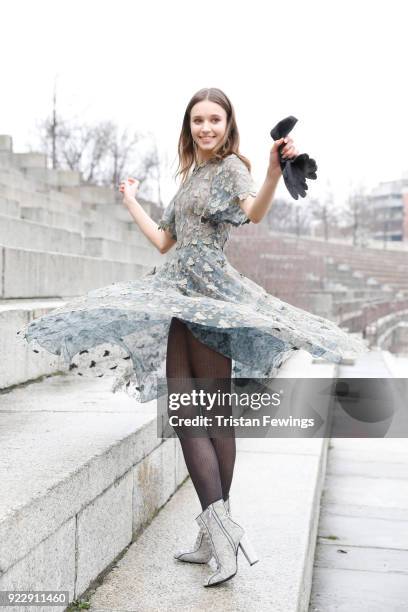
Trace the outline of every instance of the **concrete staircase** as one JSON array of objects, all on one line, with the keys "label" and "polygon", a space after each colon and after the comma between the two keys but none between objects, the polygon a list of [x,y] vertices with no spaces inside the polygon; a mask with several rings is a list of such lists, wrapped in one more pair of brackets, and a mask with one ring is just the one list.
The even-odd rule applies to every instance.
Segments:
[{"label": "concrete staircase", "polygon": [[[59,374],[4,390],[0,394],[0,478],[7,495],[2,496],[0,504],[0,590],[39,589],[69,591],[69,602],[90,596],[100,584],[96,600],[105,609],[171,609],[177,609],[181,597],[208,598],[201,584],[206,568],[187,567],[172,560],[172,550],[195,537],[195,517],[199,511],[190,479],[185,482],[187,472],[178,439],[171,438],[163,440],[157,437],[157,414],[155,402],[137,404],[124,394],[111,394],[106,380],[79,380]],[[215,595],[224,610],[252,609],[253,590],[258,584],[263,610],[273,601],[272,609],[289,611],[306,610],[310,591],[322,483],[324,478],[327,444],[326,439],[239,439],[238,444],[238,465],[233,497],[236,518],[246,524],[262,557],[263,564],[241,570],[241,579],[235,582],[234,603],[224,607],[222,591]],[[315,360],[306,352],[298,351],[282,368],[278,378],[313,377],[332,378],[336,366]],[[128,586],[112,590],[109,582],[103,585],[103,577],[116,566],[121,569],[110,579]],[[120,599],[107,601],[114,592]]]},{"label": "concrete staircase", "polygon": [[[25,382],[60,370],[63,364],[51,355],[33,360],[22,346],[15,343],[15,331],[26,323],[64,303],[67,298],[83,294],[92,289],[140,276],[153,266],[165,260],[140,231],[120,200],[120,194],[116,195],[111,189],[92,185],[81,185],[79,173],[47,169],[45,156],[37,153],[20,154],[13,152],[11,136],[0,136],[0,336],[2,355],[12,357],[0,360],[0,389]],[[152,205],[147,202],[142,202],[149,213]]]},{"label": "concrete staircase", "polygon": [[[136,406],[125,394],[112,395],[109,380],[75,381],[64,373],[65,368],[61,358],[46,353],[33,357],[25,344],[16,342],[16,331],[29,321],[60,306],[68,298],[111,283],[138,277],[166,259],[146,239],[113,191],[107,188],[81,184],[78,173],[47,169],[45,155],[13,153],[11,136],[0,136],[0,411],[1,480],[3,489],[0,504],[0,585],[2,589],[32,588],[69,589],[72,597],[85,589],[89,583],[123,548],[152,512],[162,505],[186,476],[174,439],[163,442],[156,437],[155,404]],[[99,531],[107,529],[111,540],[102,551]],[[141,202],[150,214],[152,204]],[[127,514],[117,521],[125,505]]]},{"label": "concrete staircase", "polygon": [[[47,169],[43,155],[13,153],[11,137],[0,136],[0,402],[0,476],[3,494],[0,499],[0,590],[68,590],[69,602],[91,596],[93,609],[176,609],[191,601],[190,611],[217,605],[222,610],[307,610],[311,587],[313,563],[328,442],[324,439],[238,440],[238,467],[232,500],[234,514],[247,527],[264,562],[245,569],[230,589],[205,594],[201,584],[206,568],[185,567],[172,560],[172,550],[195,536],[194,518],[199,510],[177,438],[158,438],[156,401],[140,405],[124,394],[111,394],[109,379],[82,380],[65,375],[58,356],[32,356],[15,341],[15,331],[28,321],[64,303],[65,299],[113,282],[135,278],[163,259],[144,237],[108,189],[81,185],[77,174]],[[278,378],[331,378],[336,375],[336,366],[313,359],[307,352],[299,351],[282,367]],[[43,612],[53,612],[54,606],[45,606]]]},{"label": "concrete staircase", "polygon": [[0,394],[1,473],[3,486],[7,492],[0,504],[0,585],[2,589],[45,589],[70,590],[70,600],[82,593],[129,543],[134,535],[168,499],[186,475],[174,438],[162,442],[156,436],[155,403],[137,406],[124,394],[113,395],[102,381],[74,382],[63,376],[53,376]]},{"label": "concrete staircase", "polygon": [[[0,264],[2,272],[0,299],[16,299],[34,297],[66,297],[81,294],[96,287],[139,276],[155,263],[163,260],[158,252],[138,229],[136,225],[116,194],[109,188],[81,185],[78,173],[47,169],[45,156],[38,154],[13,154],[11,137],[0,136]],[[150,203],[144,203],[146,210],[150,213]]]}]

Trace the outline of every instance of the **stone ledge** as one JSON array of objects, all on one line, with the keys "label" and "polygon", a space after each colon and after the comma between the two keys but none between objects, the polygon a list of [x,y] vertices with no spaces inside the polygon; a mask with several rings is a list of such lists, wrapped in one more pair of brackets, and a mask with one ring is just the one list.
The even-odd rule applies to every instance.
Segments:
[{"label": "stone ledge", "polygon": [[55,253],[18,248],[5,247],[0,244],[0,264],[2,285],[0,289],[0,298],[26,298],[34,296],[38,298],[56,296],[80,295],[95,288],[106,286],[114,282],[126,281],[130,278],[139,278],[143,273],[148,272],[151,266],[134,263],[116,261],[79,255]]},{"label": "stone ledge", "polygon": [[[9,494],[0,500],[0,587],[6,589],[18,584],[26,589],[35,588],[69,588],[71,596],[84,591],[93,580],[152,518],[186,477],[187,472],[173,437],[164,441],[156,437],[156,402],[137,404],[125,394],[112,394],[108,389],[109,381],[80,381],[63,376],[56,376],[0,395],[1,479]],[[56,573],[55,547],[65,546],[69,540],[68,554],[57,557],[62,564]],[[65,578],[73,575],[75,580],[68,585]]]},{"label": "stone ledge", "polygon": [[33,355],[28,345],[23,342],[16,342],[18,330],[35,318],[39,317],[64,304],[64,300],[0,300],[0,331],[2,359],[0,361],[0,389],[23,383],[45,375],[49,375],[67,368],[61,357],[45,353]]}]

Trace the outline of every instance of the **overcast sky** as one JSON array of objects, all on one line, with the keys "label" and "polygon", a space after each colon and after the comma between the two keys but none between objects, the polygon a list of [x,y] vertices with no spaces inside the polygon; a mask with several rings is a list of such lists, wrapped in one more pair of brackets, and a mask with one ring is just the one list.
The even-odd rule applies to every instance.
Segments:
[{"label": "overcast sky", "polygon": [[[241,152],[252,161],[254,178],[259,187],[265,176],[272,141],[268,133],[276,122],[288,115],[295,115],[299,121],[291,134],[300,152],[308,152],[318,163],[318,181],[310,181],[309,196],[323,196],[330,184],[339,205],[352,186],[360,183],[372,186],[383,180],[397,179],[408,171],[407,66],[406,1],[268,1],[237,2],[226,0],[180,0],[116,1],[42,0],[30,1],[14,0],[2,5],[0,133],[13,135],[15,151],[25,151],[33,140],[34,123],[50,112],[54,78],[57,73],[60,113],[66,117],[82,116],[87,120],[113,119],[122,127],[152,132],[156,137],[161,155],[166,155],[173,164],[163,184],[163,199],[169,200],[177,187],[171,177],[176,168],[177,143],[185,108],[192,95],[203,87],[220,87],[229,96],[235,107],[241,139]],[[277,195],[287,194],[281,184]]]}]

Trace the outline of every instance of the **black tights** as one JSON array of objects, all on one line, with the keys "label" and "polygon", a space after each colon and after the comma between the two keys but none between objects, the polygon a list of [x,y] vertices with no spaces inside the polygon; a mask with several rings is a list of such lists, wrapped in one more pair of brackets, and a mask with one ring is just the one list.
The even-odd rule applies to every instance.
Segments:
[{"label": "black tights", "polygon": [[[177,425],[172,427],[179,438],[187,468],[199,498],[203,511],[210,504],[219,499],[228,500],[232,479],[236,454],[235,436],[233,426],[223,428],[222,435],[209,427],[194,427],[194,437],[191,436],[191,428]],[[230,392],[231,372],[231,359],[221,354],[198,340],[183,322],[173,317],[170,325],[167,349],[166,374],[169,393],[191,392],[195,387],[194,378],[210,379],[214,380],[214,388],[223,392]],[[169,414],[187,418],[200,414],[200,410],[189,405],[182,406],[176,411],[167,410]],[[216,405],[216,414],[231,416],[231,406],[229,402],[221,403]],[[201,413],[212,416],[214,408],[208,412],[204,408]]]}]

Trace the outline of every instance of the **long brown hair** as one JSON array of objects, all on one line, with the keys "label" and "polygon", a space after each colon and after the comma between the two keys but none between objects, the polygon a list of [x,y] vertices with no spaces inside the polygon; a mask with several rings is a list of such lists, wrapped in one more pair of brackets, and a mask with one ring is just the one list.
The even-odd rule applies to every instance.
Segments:
[{"label": "long brown hair", "polygon": [[227,122],[225,134],[223,139],[213,151],[213,157],[220,160],[233,153],[239,157],[251,172],[251,165],[248,159],[239,153],[239,147],[240,139],[233,106],[229,99],[224,92],[217,88],[204,88],[195,93],[189,102],[185,111],[180,135],[178,145],[178,152],[179,162],[175,178],[181,174],[183,184],[187,178],[189,171],[193,164],[197,162],[196,152],[190,129],[190,116],[191,110],[195,104],[204,100],[209,100],[218,104],[226,111],[227,117]]}]

